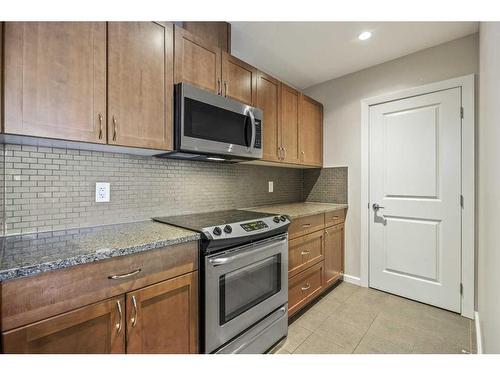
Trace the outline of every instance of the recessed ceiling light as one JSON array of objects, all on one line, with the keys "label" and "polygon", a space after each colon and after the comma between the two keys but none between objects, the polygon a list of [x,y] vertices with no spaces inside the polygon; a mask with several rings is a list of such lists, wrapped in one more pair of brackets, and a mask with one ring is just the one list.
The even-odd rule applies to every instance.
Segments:
[{"label": "recessed ceiling light", "polygon": [[368,39],[371,38],[372,34],[371,32],[367,31],[366,31],[359,34],[358,39],[363,41]]}]

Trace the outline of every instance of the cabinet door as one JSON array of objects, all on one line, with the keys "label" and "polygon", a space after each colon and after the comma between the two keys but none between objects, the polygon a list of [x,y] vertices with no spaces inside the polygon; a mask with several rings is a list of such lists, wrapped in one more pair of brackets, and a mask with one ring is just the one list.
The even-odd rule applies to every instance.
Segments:
[{"label": "cabinet door", "polygon": [[179,27],[175,26],[174,33],[174,79],[175,83],[185,82],[216,93],[221,93],[221,52],[220,48],[206,44],[203,39],[194,35]]},{"label": "cabinet door", "polygon": [[257,70],[250,65],[234,57],[227,53],[223,52],[222,55],[222,95],[229,97],[252,106],[255,100],[255,95],[257,79]]},{"label": "cabinet door", "polygon": [[193,34],[202,38],[206,44],[219,47],[223,51],[230,53],[231,43],[230,32],[231,34],[231,25],[227,22],[192,21],[188,21],[186,22],[181,22],[182,28]]},{"label": "cabinet door", "polygon": [[280,98],[281,94],[279,81],[261,72],[258,72],[257,77],[257,86],[255,106],[263,111],[263,160],[270,161],[278,161],[280,153],[279,151],[280,143],[279,133],[280,119]]},{"label": "cabinet door", "polygon": [[92,354],[125,353],[125,301],[122,296],[97,303],[26,326],[6,332],[2,334],[3,344],[4,353],[49,354]]},{"label": "cabinet door", "polygon": [[304,95],[301,95],[299,107],[300,114],[299,123],[299,142],[301,153],[301,164],[315,166],[322,166],[323,150],[323,108],[321,104]]},{"label": "cabinet door", "polygon": [[4,112],[6,133],[90,142],[105,143],[106,99],[106,24],[102,22],[6,22],[4,30],[5,35],[4,56],[5,69],[4,74]]},{"label": "cabinet door", "polygon": [[343,273],[343,264],[344,242],[344,223],[325,229],[325,285],[328,286],[332,284],[342,277]]},{"label": "cabinet door", "polygon": [[161,24],[153,22],[109,22],[108,27],[108,107],[109,111],[108,126],[108,143],[127,146],[168,150],[172,148],[173,57],[173,26],[169,24]]},{"label": "cabinet door", "polygon": [[282,83],[281,98],[281,143],[283,150],[283,160],[288,163],[294,163],[298,164],[300,162],[299,151],[299,103],[300,93],[292,88]]},{"label": "cabinet door", "polygon": [[127,294],[127,353],[174,353],[181,354],[198,352],[198,275],[196,271],[188,274],[153,285]]}]

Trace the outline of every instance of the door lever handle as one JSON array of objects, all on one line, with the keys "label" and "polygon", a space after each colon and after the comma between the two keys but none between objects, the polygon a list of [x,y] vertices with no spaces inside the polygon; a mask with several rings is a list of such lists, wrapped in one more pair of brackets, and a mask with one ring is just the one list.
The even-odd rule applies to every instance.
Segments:
[{"label": "door lever handle", "polygon": [[375,211],[380,209],[384,209],[386,207],[382,206],[378,205],[380,204],[374,203],[372,206],[373,210],[375,210]]}]

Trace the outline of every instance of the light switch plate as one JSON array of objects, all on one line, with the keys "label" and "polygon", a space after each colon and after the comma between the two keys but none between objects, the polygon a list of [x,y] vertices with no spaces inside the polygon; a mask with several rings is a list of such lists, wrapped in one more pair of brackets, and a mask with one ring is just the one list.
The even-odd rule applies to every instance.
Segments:
[{"label": "light switch plate", "polygon": [[109,202],[110,200],[110,183],[106,183],[98,182],[96,184],[96,192],[95,201],[98,202]]},{"label": "light switch plate", "polygon": [[269,181],[268,186],[268,192],[272,193],[273,191],[273,181]]}]

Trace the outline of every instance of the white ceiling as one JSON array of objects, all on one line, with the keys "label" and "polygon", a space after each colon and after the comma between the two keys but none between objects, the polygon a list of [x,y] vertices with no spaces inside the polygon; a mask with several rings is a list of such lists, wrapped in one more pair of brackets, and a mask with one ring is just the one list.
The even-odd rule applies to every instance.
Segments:
[{"label": "white ceiling", "polygon": [[[232,54],[268,73],[296,87],[301,89],[409,54],[430,47],[477,32],[479,23],[473,22],[231,22],[232,43],[231,48]],[[362,31],[370,31],[374,34],[370,40],[360,41],[357,37]]]}]

